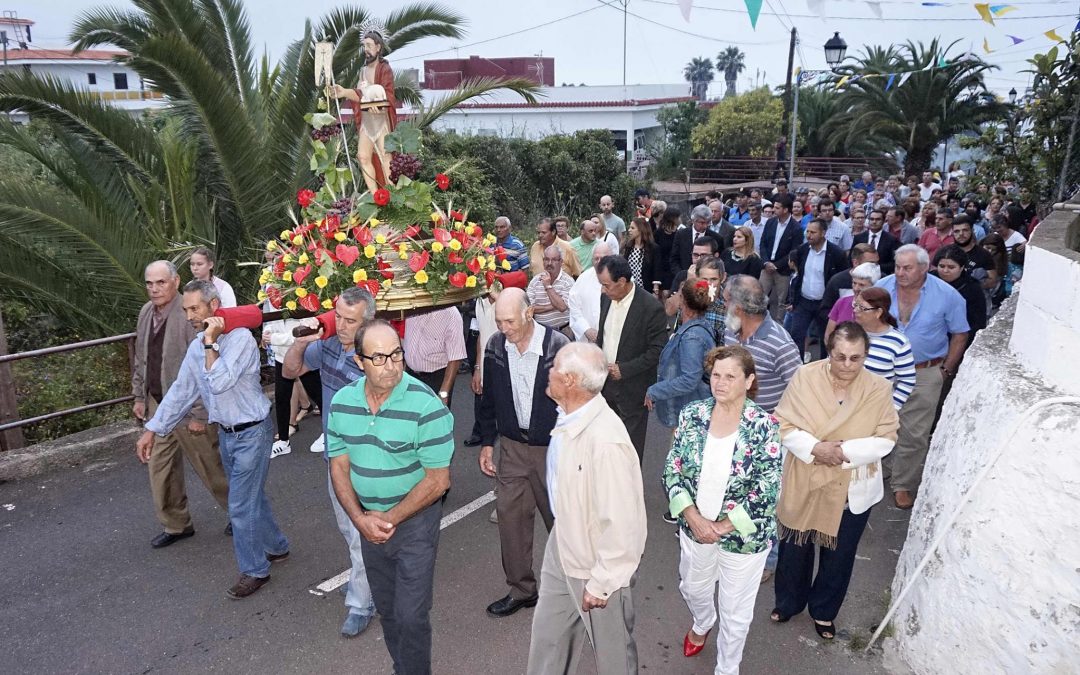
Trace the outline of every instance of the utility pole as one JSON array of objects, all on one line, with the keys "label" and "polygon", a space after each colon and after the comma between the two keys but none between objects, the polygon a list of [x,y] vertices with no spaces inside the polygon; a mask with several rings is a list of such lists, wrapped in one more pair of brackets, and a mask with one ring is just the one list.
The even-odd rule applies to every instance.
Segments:
[{"label": "utility pole", "polygon": [[8,42],[7,31],[0,31],[0,42],[3,46],[3,58],[5,69],[8,64],[8,52],[7,48]]},{"label": "utility pole", "polygon": [[627,11],[629,0],[623,0],[624,17],[623,34],[623,58],[622,81],[623,86],[625,87],[627,83],[626,77],[627,69]]},{"label": "utility pole", "polygon": [[793,26],[791,30],[787,70],[784,99],[784,111],[781,129],[786,130],[788,126],[792,104],[792,82],[797,36],[797,29]]}]

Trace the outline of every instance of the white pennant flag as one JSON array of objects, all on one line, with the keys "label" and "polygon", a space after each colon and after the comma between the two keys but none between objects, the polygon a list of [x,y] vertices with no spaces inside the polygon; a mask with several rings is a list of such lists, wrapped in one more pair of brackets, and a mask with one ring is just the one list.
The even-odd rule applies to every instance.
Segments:
[{"label": "white pennant flag", "polygon": [[821,19],[825,13],[825,0],[807,0],[807,4],[812,14],[818,15]]},{"label": "white pennant flag", "polygon": [[678,4],[683,17],[685,21],[690,22],[690,14],[693,4],[693,0],[678,0]]},{"label": "white pennant flag", "polygon": [[897,88],[902,87],[907,80],[911,77],[912,73],[911,72],[907,72],[902,74],[899,81],[896,86]]},{"label": "white pennant flag", "polygon": [[866,4],[877,18],[880,19],[883,17],[881,5],[881,2],[877,1],[867,1]]}]

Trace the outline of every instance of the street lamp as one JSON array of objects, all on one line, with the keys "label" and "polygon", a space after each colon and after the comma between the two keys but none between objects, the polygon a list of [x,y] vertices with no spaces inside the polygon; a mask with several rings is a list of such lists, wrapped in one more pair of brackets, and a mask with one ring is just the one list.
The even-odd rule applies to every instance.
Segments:
[{"label": "street lamp", "polygon": [[840,37],[838,32],[834,32],[834,36],[827,41],[824,46],[825,56],[826,61],[830,68],[834,68],[844,60],[847,47],[847,43]]},{"label": "street lamp", "polygon": [[796,152],[797,130],[797,121],[800,84],[803,76],[829,74],[843,61],[846,54],[847,44],[840,36],[838,31],[824,45],[825,58],[830,70],[826,71],[799,71],[795,79],[793,114],[791,120],[788,175],[789,185],[793,185]]},{"label": "street lamp", "polygon": [[1017,91],[1014,86],[1008,93],[1010,105],[1014,105],[1016,101],[1017,97]]}]

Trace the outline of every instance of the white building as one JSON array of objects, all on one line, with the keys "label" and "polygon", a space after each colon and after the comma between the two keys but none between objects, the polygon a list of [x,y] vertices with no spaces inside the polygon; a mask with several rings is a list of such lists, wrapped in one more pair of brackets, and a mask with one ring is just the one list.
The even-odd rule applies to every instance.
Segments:
[{"label": "white building", "polygon": [[[656,85],[543,87],[534,105],[523,101],[519,95],[509,91],[498,91],[485,98],[458,106],[440,118],[434,125],[437,129],[465,134],[512,136],[535,139],[554,134],[569,134],[580,130],[610,129],[620,151],[626,149],[627,139],[631,139],[631,151],[639,151],[663,132],[655,116],[662,107],[691,100],[688,84]],[[423,90],[424,100],[430,104],[447,93],[440,90]],[[408,115],[413,111],[407,108],[403,112]]]}]

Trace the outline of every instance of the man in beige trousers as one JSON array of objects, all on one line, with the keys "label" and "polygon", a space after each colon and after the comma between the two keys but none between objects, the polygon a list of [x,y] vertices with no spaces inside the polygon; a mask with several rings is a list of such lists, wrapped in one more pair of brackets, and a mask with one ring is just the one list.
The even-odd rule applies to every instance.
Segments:
[{"label": "man in beige trousers", "polygon": [[533,619],[528,668],[529,675],[576,674],[584,637],[590,638],[598,675],[631,675],[638,671],[637,649],[632,634],[635,616],[632,591],[647,535],[642,481],[637,453],[621,420],[600,394],[609,369],[600,347],[575,341],[559,350],[550,374],[547,394],[560,405],[560,416],[552,434],[547,456],[547,485],[555,519],[544,556],[538,602]]},{"label": "man in beige trousers", "polygon": [[[216,425],[207,425],[206,410],[200,405],[195,405],[186,423],[179,425],[170,435],[156,437],[148,454],[138,454],[139,460],[148,465],[151,490],[157,517],[164,531],[151,541],[152,548],[164,548],[195,533],[187,506],[183,462],[185,456],[200,478],[223,509],[228,510],[228,482],[225,476],[219,451]],[[149,301],[142,308],[137,322],[135,360],[132,376],[133,412],[136,418],[143,421],[152,418],[160,402],[176,378],[182,361],[197,332],[186,319],[178,289],[180,281],[175,264],[159,259],[145,268],[145,280]],[[226,534],[231,534],[231,527],[226,527]]]}]

